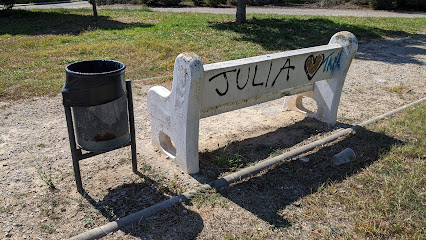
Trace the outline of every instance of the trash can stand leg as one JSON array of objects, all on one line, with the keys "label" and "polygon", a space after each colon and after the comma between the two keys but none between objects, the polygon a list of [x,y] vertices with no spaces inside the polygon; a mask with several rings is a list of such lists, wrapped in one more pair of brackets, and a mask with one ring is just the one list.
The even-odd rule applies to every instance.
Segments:
[{"label": "trash can stand leg", "polygon": [[126,80],[126,85],[128,104],[129,121],[130,129],[131,141],[132,163],[132,169],[134,173],[137,173],[137,167],[136,148],[135,129],[134,118],[133,103],[133,99],[131,85],[131,80]]},{"label": "trash can stand leg", "polygon": [[73,163],[74,174],[78,192],[82,194],[83,194],[84,190],[83,190],[80,172],[79,162],[81,154],[81,150],[80,150],[76,148],[76,144],[74,130],[72,118],[71,109],[70,107],[65,106],[65,113],[68,131],[70,145]]}]

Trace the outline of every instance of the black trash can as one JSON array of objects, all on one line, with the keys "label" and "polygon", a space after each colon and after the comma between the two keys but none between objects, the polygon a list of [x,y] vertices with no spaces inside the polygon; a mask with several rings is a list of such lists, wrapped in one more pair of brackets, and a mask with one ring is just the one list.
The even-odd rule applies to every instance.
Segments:
[{"label": "black trash can", "polygon": [[101,152],[108,151],[119,148],[128,144],[131,138],[129,129],[129,125],[125,76],[125,64],[117,61],[107,60],[91,60],[72,63],[66,67],[66,81],[62,90],[63,100],[64,107],[71,107],[73,117],[77,143],[79,147],[87,151],[96,152]]}]

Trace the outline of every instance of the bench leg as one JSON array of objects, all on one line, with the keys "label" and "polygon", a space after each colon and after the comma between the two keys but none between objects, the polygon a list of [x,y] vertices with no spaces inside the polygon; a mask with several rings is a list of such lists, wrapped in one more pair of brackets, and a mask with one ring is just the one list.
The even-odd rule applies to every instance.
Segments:
[{"label": "bench leg", "polygon": [[200,100],[198,94],[203,74],[203,68],[202,63],[198,56],[189,54],[182,54],[177,57],[175,62],[172,92],[166,89],[158,86],[151,88],[148,93],[148,110],[150,115],[151,121],[152,142],[154,147],[159,149],[173,160],[186,172],[193,175],[199,171],[198,145],[199,133],[200,105]]},{"label": "bench leg", "polygon": [[[314,84],[314,90],[312,91],[299,94],[293,96],[285,97],[284,102],[284,108],[287,110],[294,110],[302,112],[309,117],[313,117],[321,121],[334,125],[337,120],[337,112],[344,82],[350,65],[358,47],[358,42],[356,38],[352,33],[343,31],[333,35],[329,42],[329,45],[338,44],[344,48],[340,60],[340,67],[335,73],[332,79],[328,80],[319,81]],[[302,100],[303,96],[309,97],[315,100],[317,104],[317,110],[315,113],[308,111],[303,107]]]},{"label": "bench leg", "polygon": [[[336,79],[320,81],[315,83],[313,91],[298,94],[293,96],[289,96],[284,98],[284,110],[293,110],[298,111],[304,114],[308,117],[314,118],[326,123],[333,125],[336,123],[337,117],[337,112],[341,95],[343,85],[343,81],[340,81]],[[311,98],[316,101],[317,107],[317,112],[312,112],[308,110],[303,106],[302,101],[302,97],[307,97]]]}]

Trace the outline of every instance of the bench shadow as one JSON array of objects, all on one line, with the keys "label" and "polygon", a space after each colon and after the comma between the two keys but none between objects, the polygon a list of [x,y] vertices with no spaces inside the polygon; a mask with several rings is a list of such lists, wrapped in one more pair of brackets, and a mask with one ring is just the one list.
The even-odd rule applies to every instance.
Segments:
[{"label": "bench shadow", "polygon": [[10,10],[4,10],[0,11],[0,35],[4,34],[15,35],[30,35],[34,36],[39,35],[60,35],[65,34],[78,35],[85,31],[91,31],[99,29],[106,30],[121,30],[127,28],[133,28],[137,27],[146,28],[154,26],[153,24],[137,23],[126,23],[114,20],[106,16],[98,16],[98,21],[93,21],[93,16],[89,14],[90,15],[71,14],[69,9],[59,9],[51,12],[49,11],[32,11],[12,9]]},{"label": "bench shadow", "polygon": [[[295,203],[301,198],[316,192],[323,186],[332,183],[340,182],[353,175],[358,173],[379,159],[381,155],[386,153],[396,144],[404,144],[404,142],[394,138],[362,128],[354,134],[349,134],[344,139],[304,156],[310,161],[306,162],[296,158],[288,160],[272,168],[245,181],[233,184],[229,187],[219,190],[223,196],[277,228],[284,228],[292,225],[289,221],[278,213],[287,206]],[[256,138],[233,143],[233,151],[245,152],[247,145],[256,142],[266,145],[257,149],[258,159],[269,155],[272,149],[279,147],[288,147],[287,144],[277,145],[281,138],[291,138],[291,142],[298,143],[301,139],[306,138],[311,130],[302,128],[306,123],[306,119],[295,126],[290,126]],[[331,161],[333,156],[349,147],[358,155],[356,159],[348,163],[336,166]],[[277,138],[276,142],[272,144],[265,142],[266,138]],[[338,125],[345,127],[344,123]],[[324,130],[320,128],[320,132]]]},{"label": "bench shadow", "polygon": [[233,22],[210,23],[211,28],[223,31],[229,31],[238,33],[237,41],[249,41],[260,45],[268,51],[282,51],[309,47],[327,44],[331,36],[340,31],[347,31],[351,32],[357,37],[359,41],[380,38],[383,36],[404,36],[415,37],[418,41],[418,46],[406,43],[403,39],[389,40],[385,42],[392,45],[397,44],[399,50],[394,52],[394,56],[401,55],[398,59],[386,56],[382,57],[378,54],[382,49],[373,48],[371,49],[365,48],[360,43],[360,47],[355,58],[395,63],[407,62],[422,65],[424,65],[413,57],[413,54],[425,54],[425,49],[418,47],[425,44],[425,34],[415,35],[402,31],[387,30],[376,27],[367,26],[363,27],[354,25],[349,23],[340,23],[321,17],[314,17],[307,19],[289,17],[284,19],[276,18],[264,18],[260,19],[253,17],[244,24],[238,25]]},{"label": "bench shadow", "polygon": [[[313,136],[330,131],[338,127],[344,127],[347,125],[337,124],[334,127],[311,118],[306,118],[289,126],[281,127],[276,130],[254,138],[249,138],[242,141],[236,141],[226,146],[210,151],[200,152],[199,156],[200,162],[200,172],[192,176],[203,183],[207,183],[216,179],[225,173],[233,170],[233,168],[243,168],[270,157],[280,155],[283,151],[283,149],[287,149]],[[229,164],[232,158],[238,158],[239,160],[235,165]],[[221,158],[229,159],[230,160],[222,163]]]},{"label": "bench shadow", "polygon": [[[87,192],[83,195],[87,201],[103,215],[109,222],[114,221],[171,198],[167,196],[175,196],[179,194],[172,192],[167,188],[162,188],[158,185],[162,185],[138,171],[136,174],[143,180],[143,183],[136,183],[124,184],[113,189],[108,189],[108,194],[100,200],[93,199]],[[189,210],[181,204],[173,207],[146,218],[139,222],[126,226],[120,227],[120,230],[127,234],[143,239],[193,239],[201,232],[204,227],[203,221],[199,214],[190,210]]]}]

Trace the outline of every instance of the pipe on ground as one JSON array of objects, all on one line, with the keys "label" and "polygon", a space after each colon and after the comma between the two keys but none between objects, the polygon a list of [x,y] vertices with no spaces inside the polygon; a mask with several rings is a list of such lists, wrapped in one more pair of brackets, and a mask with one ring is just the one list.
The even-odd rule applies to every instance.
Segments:
[{"label": "pipe on ground", "polygon": [[406,105],[384,114],[363,122],[359,124],[346,129],[341,130],[331,135],[280,155],[270,159],[260,162],[255,165],[248,167],[207,184],[179,195],[144,209],[117,220],[96,228],[89,230],[69,239],[72,240],[81,240],[98,239],[118,230],[123,227],[140,221],[157,213],[180,203],[185,202],[192,198],[196,193],[210,189],[224,187],[234,182],[239,181],[248,177],[255,175],[261,171],[285,160],[309,151],[317,147],[331,142],[347,134],[357,130],[402,111],[414,105],[419,104],[426,100],[426,97]]}]

